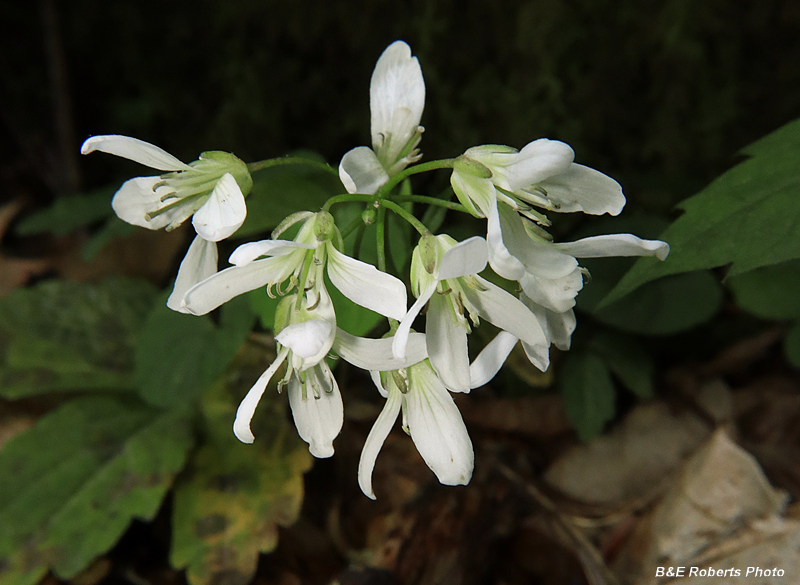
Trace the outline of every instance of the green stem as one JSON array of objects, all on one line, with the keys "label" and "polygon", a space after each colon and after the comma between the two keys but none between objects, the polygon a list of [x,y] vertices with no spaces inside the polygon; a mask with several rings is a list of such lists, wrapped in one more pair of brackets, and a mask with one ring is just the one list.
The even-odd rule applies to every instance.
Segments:
[{"label": "green stem", "polygon": [[397,204],[392,201],[384,199],[380,201],[382,208],[388,208],[411,224],[419,233],[422,236],[430,235],[430,232],[425,225],[410,213]]},{"label": "green stem", "polygon": [[341,194],[330,198],[327,200],[322,209],[324,211],[329,211],[330,207],[338,203],[349,202],[371,202],[375,200],[377,196],[364,194]]},{"label": "green stem", "polygon": [[398,184],[408,177],[412,175],[438,169],[448,168],[452,168],[454,163],[455,159],[442,159],[416,165],[409,167],[393,176],[377,193],[378,197],[382,197],[390,192]]},{"label": "green stem", "polygon": [[302,301],[304,297],[305,291],[304,289],[310,267],[312,263],[315,250],[307,250],[298,285],[298,291],[297,295],[296,309],[299,310],[302,308]]},{"label": "green stem", "polygon": [[385,241],[385,221],[386,209],[382,207],[377,210],[376,233],[376,240],[378,269],[386,273]]},{"label": "green stem", "polygon": [[456,202],[446,201],[434,197],[415,195],[410,195],[408,196],[392,196],[391,200],[397,202],[410,202],[423,203],[443,207],[449,209],[468,213],[465,207],[461,204]]},{"label": "green stem", "polygon": [[366,226],[362,223],[356,235],[355,240],[353,246],[353,257],[357,259],[360,255],[361,246],[363,239],[364,234],[366,230]]},{"label": "green stem", "polygon": [[293,156],[287,156],[255,162],[247,164],[248,169],[251,173],[275,166],[291,164],[302,164],[316,168],[332,174],[338,178],[339,176],[338,170],[323,162],[303,157]]}]

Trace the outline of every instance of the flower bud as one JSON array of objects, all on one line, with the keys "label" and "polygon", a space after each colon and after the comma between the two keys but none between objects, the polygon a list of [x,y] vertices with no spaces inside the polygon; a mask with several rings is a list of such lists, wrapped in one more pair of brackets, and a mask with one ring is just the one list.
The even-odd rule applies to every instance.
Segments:
[{"label": "flower bud", "polygon": [[482,163],[462,155],[455,159],[453,167],[455,171],[480,178],[485,179],[491,178],[493,175],[492,171]]},{"label": "flower bud", "polygon": [[321,242],[330,240],[334,232],[335,226],[335,221],[332,215],[326,211],[317,212],[314,222],[314,234],[317,240]]},{"label": "flower bud", "polygon": [[369,207],[363,211],[361,216],[362,220],[365,225],[372,225],[376,218],[376,211],[373,207]]},{"label": "flower bud", "polygon": [[436,268],[438,254],[437,249],[438,247],[436,237],[432,235],[427,235],[420,238],[418,246],[420,260],[425,269],[428,274],[433,274]]}]

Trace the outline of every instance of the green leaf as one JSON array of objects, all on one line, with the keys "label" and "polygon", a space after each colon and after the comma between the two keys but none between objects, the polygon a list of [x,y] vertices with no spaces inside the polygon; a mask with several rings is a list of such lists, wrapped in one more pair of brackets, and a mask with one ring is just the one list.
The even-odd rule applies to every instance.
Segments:
[{"label": "green leaf", "polygon": [[275,314],[280,298],[272,298],[267,294],[266,289],[263,287],[249,292],[244,295],[250,304],[251,310],[258,316],[261,326],[266,329],[272,329],[274,325]]},{"label": "green leaf", "polygon": [[303,499],[303,474],[312,463],[306,444],[301,441],[286,415],[286,397],[277,393],[272,384],[261,400],[252,426],[256,437],[253,445],[241,444],[234,436],[231,429],[238,403],[266,366],[262,348],[249,347],[237,362],[237,371],[243,374],[227,383],[220,381],[202,399],[207,439],[185,474],[179,478],[174,497],[171,563],[177,569],[186,568],[190,585],[209,585],[222,582],[248,583],[252,580],[260,553],[273,551],[277,544],[278,525],[289,525],[297,519]]},{"label": "green leaf", "polygon": [[567,355],[560,370],[559,384],[566,414],[574,426],[581,440],[588,441],[599,435],[608,421],[612,419],[615,413],[615,391],[608,367],[600,357],[590,353],[572,353]]},{"label": "green leaf", "polygon": [[19,223],[16,229],[17,234],[28,235],[49,232],[59,235],[66,235],[81,227],[91,224],[114,214],[110,203],[113,193],[119,188],[117,187],[99,189],[86,194],[58,198],[53,205],[26,218]]},{"label": "green leaf", "polygon": [[691,273],[670,276],[644,286],[629,298],[595,310],[593,314],[599,321],[631,333],[646,335],[668,335],[691,329],[708,321],[720,310],[723,299],[723,292],[715,277],[708,272],[699,271]]},{"label": "green leaf", "polygon": [[40,419],[35,426],[12,439],[0,451],[0,559],[0,581],[7,585],[33,585],[51,568],[61,579],[68,579],[83,569],[97,556],[111,548],[134,518],[152,519],[178,471],[182,468],[193,441],[190,422],[185,414],[177,411],[159,412],[133,400],[94,396],[71,401]]},{"label": "green leaf", "polygon": [[90,239],[85,242],[81,249],[81,257],[83,261],[90,262],[95,259],[97,255],[109,242],[118,237],[124,237],[134,234],[140,227],[126,223],[115,216],[111,216],[105,223]]},{"label": "green leaf", "polygon": [[626,388],[642,399],[651,399],[654,393],[653,382],[655,367],[651,357],[632,337],[609,331],[600,331],[592,337],[590,344],[591,349],[605,360],[611,371]]},{"label": "green leaf", "polygon": [[105,389],[120,390],[133,389],[133,347],[142,322],[156,295],[154,287],[146,282],[118,277],[113,277],[95,285],[62,281],[48,281],[27,289],[19,289],[0,301],[0,396],[13,399],[50,392]]},{"label": "green leaf", "polygon": [[220,327],[215,327],[208,316],[199,317],[175,312],[166,307],[163,296],[148,315],[136,345],[135,376],[140,395],[150,404],[161,407],[170,407],[193,401],[223,372],[251,329],[254,317],[247,299],[235,299],[223,306]]},{"label": "green leaf", "polygon": [[797,322],[788,332],[784,341],[784,352],[789,362],[795,367],[800,368],[800,322]]},{"label": "green leaf", "polygon": [[768,319],[791,319],[800,317],[800,260],[794,260],[786,263],[759,268],[747,273],[729,278],[727,283],[732,291],[738,305],[747,311],[757,316]]},{"label": "green leaf", "polygon": [[272,166],[252,174],[254,185],[247,199],[247,217],[243,225],[235,234],[236,238],[249,236],[272,230],[287,216],[298,211],[318,211],[329,197],[346,192],[340,181],[332,174],[318,168],[301,164]]},{"label": "green leaf", "polygon": [[610,304],[628,294],[643,284],[663,276],[732,264],[727,275],[734,276],[761,267],[780,263],[800,257],[800,230],[796,221],[800,213],[800,165],[797,160],[800,149],[800,120],[795,120],[744,149],[741,153],[750,157],[719,177],[698,194],[678,205],[685,212],[661,236],[671,247],[670,255],[664,263],[652,258],[642,258],[605,299],[604,304]]},{"label": "green leaf", "polygon": [[[577,298],[577,308],[589,312],[602,322],[628,332],[649,335],[667,335],[690,329],[711,319],[720,308],[723,298],[722,288],[711,273],[700,272],[668,277],[646,285],[631,296],[622,301],[607,306],[603,300],[635,262],[634,258],[617,257],[611,258],[581,259],[581,265],[587,268],[590,274]],[[603,234],[611,231],[632,233],[645,238],[655,238],[666,223],[658,216],[634,215],[623,218],[613,218],[596,223]],[[584,232],[575,237],[584,237],[598,234],[595,232]]]}]

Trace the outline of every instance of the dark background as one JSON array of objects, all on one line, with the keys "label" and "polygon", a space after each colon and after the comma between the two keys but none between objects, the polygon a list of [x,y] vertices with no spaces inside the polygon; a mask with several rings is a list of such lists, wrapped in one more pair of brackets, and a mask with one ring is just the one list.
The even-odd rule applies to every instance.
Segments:
[{"label": "dark background", "polygon": [[425,160],[453,156],[476,144],[499,143],[519,147],[541,136],[567,141],[576,150],[577,160],[620,179],[632,204],[664,212],[732,164],[738,149],[800,115],[800,5],[790,0],[738,1],[721,0],[689,1],[536,0],[495,2],[442,0],[378,2],[164,1],[44,0],[36,2],[5,2],[0,10],[4,32],[0,54],[1,168],[4,195],[17,195],[19,190],[43,203],[63,193],[96,187],[131,174],[128,166],[105,157],[82,160],[77,151],[83,139],[93,134],[120,133],[153,142],[187,161],[205,149],[231,150],[247,161],[278,156],[299,148],[315,149],[334,165],[349,148],[369,142],[368,88],[371,71],[380,52],[395,38],[407,41],[421,62],[427,87],[424,146]]}]

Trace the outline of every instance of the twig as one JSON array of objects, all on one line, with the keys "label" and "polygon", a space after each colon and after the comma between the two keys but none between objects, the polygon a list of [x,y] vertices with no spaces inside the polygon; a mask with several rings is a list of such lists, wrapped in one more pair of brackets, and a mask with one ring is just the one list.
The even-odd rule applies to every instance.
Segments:
[{"label": "twig", "polygon": [[506,478],[519,487],[539,506],[546,511],[560,531],[572,544],[584,570],[585,574],[591,585],[619,585],[619,582],[607,566],[600,552],[568,518],[558,510],[557,506],[543,493],[534,485],[526,481],[510,468],[498,462],[498,469]]}]

